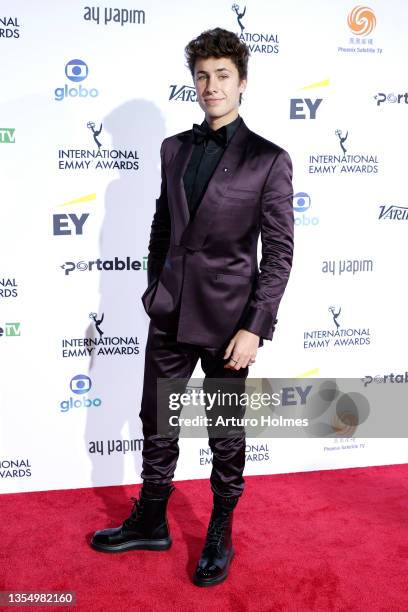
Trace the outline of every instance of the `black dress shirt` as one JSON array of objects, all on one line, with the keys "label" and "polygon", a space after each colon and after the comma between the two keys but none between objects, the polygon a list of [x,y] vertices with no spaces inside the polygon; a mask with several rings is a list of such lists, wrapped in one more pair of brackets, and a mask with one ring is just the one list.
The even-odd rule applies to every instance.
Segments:
[{"label": "black dress shirt", "polygon": [[[193,151],[183,179],[185,191],[191,218],[193,218],[206,190],[208,183],[212,176],[226,148],[219,145],[211,139],[209,141],[194,145]],[[225,126],[227,131],[227,146],[242,120],[239,114],[236,119]],[[202,126],[208,126],[207,121],[203,120]]]}]

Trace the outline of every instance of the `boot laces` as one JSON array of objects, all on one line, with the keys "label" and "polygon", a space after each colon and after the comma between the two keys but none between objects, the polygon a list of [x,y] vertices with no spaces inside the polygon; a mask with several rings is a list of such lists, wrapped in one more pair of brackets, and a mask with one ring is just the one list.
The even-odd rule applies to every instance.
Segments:
[{"label": "boot laces", "polygon": [[126,528],[131,528],[137,526],[138,522],[141,517],[144,506],[143,501],[144,500],[134,497],[129,498],[134,502],[131,514],[129,518],[125,519],[123,526]]},{"label": "boot laces", "polygon": [[225,539],[226,531],[228,525],[229,519],[229,513],[224,513],[215,518],[211,521],[208,529],[205,547],[207,551],[214,550],[220,552]]}]

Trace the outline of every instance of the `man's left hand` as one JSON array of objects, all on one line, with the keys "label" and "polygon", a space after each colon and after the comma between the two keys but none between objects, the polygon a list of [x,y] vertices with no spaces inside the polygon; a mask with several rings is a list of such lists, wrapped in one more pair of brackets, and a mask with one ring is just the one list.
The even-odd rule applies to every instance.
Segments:
[{"label": "man's left hand", "polygon": [[255,362],[257,350],[259,346],[260,336],[244,329],[240,329],[231,339],[225,351],[224,358],[230,360],[223,366],[226,368],[238,370],[241,368],[245,368]]}]

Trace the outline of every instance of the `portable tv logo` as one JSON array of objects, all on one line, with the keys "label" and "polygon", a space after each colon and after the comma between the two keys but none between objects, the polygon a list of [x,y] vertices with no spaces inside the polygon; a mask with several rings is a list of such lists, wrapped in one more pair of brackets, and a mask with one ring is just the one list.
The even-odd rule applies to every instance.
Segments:
[{"label": "portable tv logo", "polygon": [[87,271],[91,272],[96,270],[101,271],[125,271],[138,270],[142,269],[147,270],[147,256],[143,256],[143,264],[138,260],[133,260],[128,256],[125,260],[115,257],[114,260],[102,260],[99,258],[93,261],[80,261],[76,263],[71,261],[66,262],[60,266],[64,271],[65,275],[68,275],[75,270],[82,271]]},{"label": "portable tv logo", "polygon": [[94,88],[88,89],[81,84],[88,76],[89,70],[87,65],[83,60],[77,59],[73,59],[66,64],[65,69],[65,76],[74,84],[80,83],[78,87],[74,86],[69,87],[68,83],[63,87],[55,88],[55,101],[62,101],[67,98],[73,98],[77,97],[84,98],[91,97],[93,98],[99,96],[99,91]]},{"label": "portable tv logo", "polygon": [[299,192],[293,195],[293,209],[295,213],[295,226],[316,226],[319,222],[319,218],[306,214],[311,206],[311,199],[308,193],[304,192]]},{"label": "portable tv logo", "polygon": [[73,394],[81,397],[75,398],[70,395],[69,399],[61,401],[59,407],[61,412],[67,412],[73,408],[85,408],[98,407],[102,404],[102,400],[99,398],[89,398],[87,394],[92,389],[92,382],[90,376],[80,374],[73,377],[70,382],[70,389]]},{"label": "portable tv logo", "polygon": [[11,144],[15,143],[15,128],[0,128],[0,144]]},{"label": "portable tv logo", "polygon": [[396,94],[392,93],[387,94],[382,92],[380,92],[373,97],[376,101],[376,105],[379,106],[384,103],[399,104],[408,104],[408,92]]},{"label": "portable tv logo", "polygon": [[0,338],[4,336],[13,337],[21,336],[20,326],[20,322],[9,322],[4,324],[4,328],[0,326]]},{"label": "portable tv logo", "polygon": [[246,15],[246,5],[242,10],[239,5],[234,3],[231,7],[231,10],[235,13],[237,22],[240,29],[240,33],[237,32],[238,37],[244,42],[246,43],[251,53],[272,54],[277,54],[279,51],[279,41],[277,33],[261,32],[248,32],[242,18]]}]

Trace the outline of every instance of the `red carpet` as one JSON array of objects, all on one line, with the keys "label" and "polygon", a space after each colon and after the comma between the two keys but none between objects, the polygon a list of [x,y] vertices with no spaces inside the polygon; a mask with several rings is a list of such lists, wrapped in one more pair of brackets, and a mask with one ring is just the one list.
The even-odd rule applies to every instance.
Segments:
[{"label": "red carpet", "polygon": [[[408,611],[408,465],[399,465],[270,476],[246,477],[246,490],[235,512],[233,534],[236,553],[227,582],[211,588],[196,587],[189,581],[204,540],[211,507],[211,500],[208,481],[179,481],[169,503],[169,519],[173,542],[172,548],[164,552],[135,551],[117,554],[98,553],[89,547],[88,542],[93,530],[119,525],[131,510],[130,496],[135,495],[141,486],[115,487],[2,495],[0,499],[2,508],[0,590],[71,590],[77,593],[77,610],[110,611],[139,610],[145,612],[166,610],[255,612],[276,611]],[[29,607],[24,610],[64,610],[68,607]]]}]

